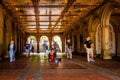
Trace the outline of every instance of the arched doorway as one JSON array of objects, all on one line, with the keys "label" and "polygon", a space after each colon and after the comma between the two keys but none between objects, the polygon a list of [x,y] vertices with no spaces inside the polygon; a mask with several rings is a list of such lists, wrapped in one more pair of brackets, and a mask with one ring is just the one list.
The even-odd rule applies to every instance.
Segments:
[{"label": "arched doorway", "polygon": [[110,54],[115,54],[116,50],[115,52],[115,35],[112,25],[110,25],[109,28],[109,42]]},{"label": "arched doorway", "polygon": [[[109,39],[108,37],[109,41],[108,43],[109,45],[110,54],[115,54],[116,50],[115,52],[115,35],[112,25],[109,25],[108,29],[109,27],[109,32],[108,30],[109,34],[108,33]],[[101,48],[102,44],[102,40],[101,42],[102,38],[101,40],[102,36],[102,27],[99,25],[101,24],[99,24],[96,31],[96,54],[101,54],[101,50],[102,50]]]},{"label": "arched doorway", "polygon": [[[119,7],[115,5],[119,5],[120,4],[116,1],[114,2],[110,2],[106,4],[104,9],[102,13],[101,19],[102,31],[102,46],[103,50],[102,48],[103,52],[103,58],[106,59],[111,59],[112,58],[110,54],[115,54],[116,57],[118,53],[119,54],[120,53],[115,51],[117,50],[118,52],[118,49],[115,50],[115,48],[119,47],[119,44],[118,46],[119,41],[117,41],[119,39],[115,39],[115,35],[117,35],[117,25],[116,27],[115,24],[119,24],[119,21],[117,16],[113,16],[119,9]],[[116,42],[117,44],[115,44],[115,40],[116,41],[118,42]],[[117,47],[114,46],[116,45]],[[115,30],[116,32],[114,32]]]},{"label": "arched doorway", "polygon": [[48,45],[48,50],[49,48],[49,38],[46,36],[41,36],[40,39],[40,44],[39,42],[40,48],[40,52],[44,52],[43,46],[44,42]]},{"label": "arched doorway", "polygon": [[62,42],[60,36],[53,36],[52,41],[52,46],[55,42],[57,45],[57,50],[58,52],[62,52]]},{"label": "arched doorway", "polygon": [[27,41],[30,45],[34,47],[34,51],[37,52],[37,44],[36,37],[34,36],[29,36],[27,40]]},{"label": "arched doorway", "polygon": [[101,28],[100,23],[97,27],[96,34],[96,54],[101,54],[101,43],[102,45],[101,38]]}]

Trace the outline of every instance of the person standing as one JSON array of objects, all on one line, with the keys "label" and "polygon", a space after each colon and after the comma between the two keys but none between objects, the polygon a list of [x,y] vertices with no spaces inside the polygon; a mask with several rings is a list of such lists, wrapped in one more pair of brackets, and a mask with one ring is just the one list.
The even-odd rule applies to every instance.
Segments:
[{"label": "person standing", "polygon": [[26,56],[27,58],[30,54],[30,44],[27,43],[29,42],[26,42],[25,47]]},{"label": "person standing", "polygon": [[48,56],[48,46],[46,42],[45,40],[42,46],[43,46],[43,49],[45,53],[44,57]]},{"label": "person standing", "polygon": [[70,40],[71,39],[68,39],[66,45],[67,49],[66,47],[67,51],[66,49],[67,53],[67,59],[72,59],[72,44]]},{"label": "person standing", "polygon": [[90,62],[90,61],[95,62],[93,54],[93,44],[90,39],[90,37],[87,37],[85,42],[84,45],[85,50],[86,48],[87,56],[87,61]]},{"label": "person standing", "polygon": [[57,53],[58,49],[57,51],[58,47],[57,42],[54,42],[52,46],[54,47],[54,52],[55,50],[54,54],[55,58],[57,57]]},{"label": "person standing", "polygon": [[55,50],[57,51],[58,46],[56,41],[55,43],[54,41],[53,45]]},{"label": "person standing", "polygon": [[11,62],[15,61],[15,45],[13,40],[11,40],[8,46],[8,49],[10,58],[10,62]]},{"label": "person standing", "polygon": [[48,46],[45,40],[43,44],[42,47],[43,45],[43,49],[46,53],[46,50],[48,50]]}]

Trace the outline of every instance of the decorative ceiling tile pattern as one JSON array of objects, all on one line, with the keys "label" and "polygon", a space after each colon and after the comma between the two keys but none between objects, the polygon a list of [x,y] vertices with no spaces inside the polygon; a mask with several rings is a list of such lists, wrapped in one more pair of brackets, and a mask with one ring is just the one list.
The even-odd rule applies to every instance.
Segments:
[{"label": "decorative ceiling tile pattern", "polygon": [[22,26],[24,31],[28,33],[61,33],[65,31],[74,21],[80,17],[84,17],[89,11],[95,8],[102,3],[103,0],[3,0],[3,2],[8,9],[12,12],[13,16],[15,16],[19,22],[20,22]]}]

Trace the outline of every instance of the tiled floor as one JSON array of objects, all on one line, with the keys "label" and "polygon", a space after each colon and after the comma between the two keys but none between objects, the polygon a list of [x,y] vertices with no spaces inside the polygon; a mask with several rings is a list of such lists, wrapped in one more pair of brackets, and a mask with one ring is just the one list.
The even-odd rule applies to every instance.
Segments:
[{"label": "tiled floor", "polygon": [[67,60],[64,56],[60,55],[58,56],[62,58],[62,61],[58,63],[50,62],[48,62],[48,60],[44,58],[44,54],[42,53],[38,53],[40,54],[36,54],[32,55],[28,58],[27,58],[24,56],[18,58],[17,57],[15,62],[10,63],[8,58],[5,60],[0,62],[0,80],[120,80],[120,62],[118,62],[111,60],[104,60],[96,59],[95,57],[96,62],[94,63],[89,63],[86,61],[86,57],[77,56],[73,56],[73,59],[71,60]]}]

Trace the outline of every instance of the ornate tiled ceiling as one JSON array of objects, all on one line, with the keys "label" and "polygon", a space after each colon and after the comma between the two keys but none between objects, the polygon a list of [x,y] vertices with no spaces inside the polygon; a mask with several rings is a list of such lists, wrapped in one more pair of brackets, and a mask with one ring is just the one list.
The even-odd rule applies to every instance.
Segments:
[{"label": "ornate tiled ceiling", "polygon": [[84,17],[89,11],[95,8],[100,5],[100,3],[104,0],[3,0],[3,2],[8,9],[12,12],[12,14],[16,19],[22,26],[23,30],[28,33],[61,33],[65,31],[76,19],[80,17]]}]

